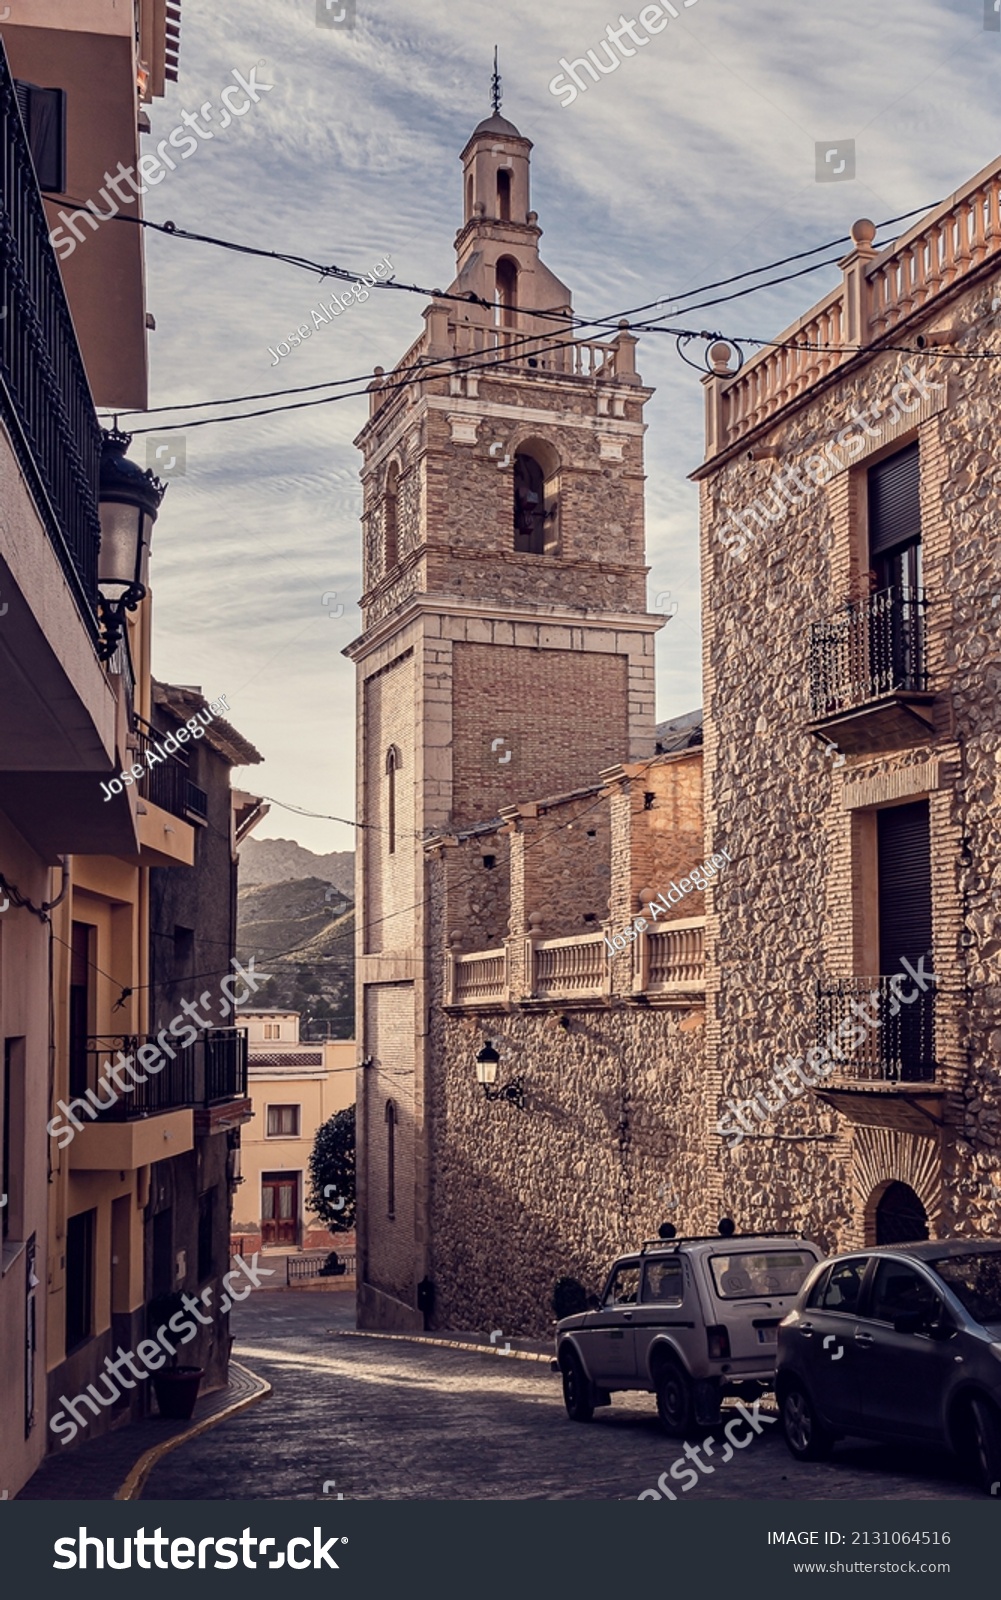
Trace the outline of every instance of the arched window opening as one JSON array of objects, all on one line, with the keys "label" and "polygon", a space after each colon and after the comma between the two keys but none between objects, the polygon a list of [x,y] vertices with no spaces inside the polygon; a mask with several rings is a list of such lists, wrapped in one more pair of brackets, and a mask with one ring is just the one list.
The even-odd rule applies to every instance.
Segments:
[{"label": "arched window opening", "polygon": [[385,1113],[386,1137],[387,1218],[391,1219],[395,1218],[396,1160],[396,1141],[397,1111],[394,1101],[390,1099],[386,1104]]},{"label": "arched window opening", "polygon": [[503,257],[496,263],[495,275],[498,319],[501,326],[510,327],[515,326],[516,317],[518,266],[511,258]]},{"label": "arched window opening", "polygon": [[399,748],[391,744],[386,757],[387,791],[387,829],[388,853],[396,853],[396,774],[401,769],[402,760]]},{"label": "arched window opening", "polygon": [[558,462],[552,448],[541,443],[524,446],[515,451],[513,481],[514,548],[516,552],[538,554],[555,551],[558,543]]},{"label": "arched window opening", "polygon": [[925,1240],[929,1237],[927,1212],[918,1195],[909,1185],[896,1181],[890,1183],[880,1198],[876,1210],[876,1245],[889,1245]]},{"label": "arched window opening", "polygon": [[398,564],[398,494],[399,468],[395,462],[390,464],[386,475],[384,495],[384,569],[387,573]]},{"label": "arched window opening", "polygon": [[497,214],[500,221],[511,221],[511,170],[502,168],[497,171]]},{"label": "arched window opening", "polygon": [[473,179],[472,174],[469,174],[466,182],[466,221],[469,221],[473,213]]}]

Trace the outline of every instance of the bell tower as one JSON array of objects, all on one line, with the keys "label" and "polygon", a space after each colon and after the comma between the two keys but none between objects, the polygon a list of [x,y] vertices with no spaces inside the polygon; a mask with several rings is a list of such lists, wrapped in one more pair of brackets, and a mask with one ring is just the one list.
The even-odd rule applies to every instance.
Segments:
[{"label": "bell tower", "polygon": [[530,142],[499,111],[496,93],[494,113],[475,128],[462,153],[463,221],[455,240],[456,276],[424,311],[425,331],[389,375],[380,372],[370,387],[370,417],[356,441],[363,454],[363,627],[347,653],[358,668],[358,1024],[364,1060],[359,1079],[359,1312],[363,1326],[421,1327],[418,1286],[433,1275],[433,1249],[427,1235],[428,1106],[434,1068],[426,1049],[430,978],[443,954],[429,947],[425,838],[496,818],[505,805],[580,788],[614,763],[647,759],[654,754],[654,634],[663,621],[646,613],[643,411],[650,394],[635,369],[636,339],[622,322],[605,341],[575,338],[571,292],[539,258],[540,227],[530,199]]}]

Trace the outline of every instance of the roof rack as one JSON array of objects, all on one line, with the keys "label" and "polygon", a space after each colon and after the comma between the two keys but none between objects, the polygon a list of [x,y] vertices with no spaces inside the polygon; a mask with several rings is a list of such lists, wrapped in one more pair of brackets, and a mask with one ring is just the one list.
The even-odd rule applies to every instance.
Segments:
[{"label": "roof rack", "polygon": [[681,1243],[704,1242],[711,1242],[723,1245],[729,1244],[736,1240],[759,1239],[801,1239],[803,1236],[792,1230],[756,1231],[748,1233],[737,1233],[730,1235],[722,1235],[718,1233],[706,1235],[682,1236],[669,1239],[656,1238],[643,1241],[640,1251],[641,1256],[651,1250],[667,1250],[676,1249]]}]

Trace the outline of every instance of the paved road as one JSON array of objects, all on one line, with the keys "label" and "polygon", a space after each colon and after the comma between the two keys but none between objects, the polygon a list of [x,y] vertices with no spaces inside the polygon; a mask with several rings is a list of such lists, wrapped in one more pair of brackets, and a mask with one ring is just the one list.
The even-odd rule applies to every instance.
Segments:
[{"label": "paved road", "polygon": [[[147,1482],[143,1499],[255,1499],[310,1500],[339,1493],[353,1499],[635,1499],[682,1455],[682,1444],[661,1433],[649,1395],[619,1396],[587,1426],[571,1424],[563,1412],[558,1378],[543,1364],[392,1341],[337,1336],[331,1330],[353,1328],[353,1302],[350,1295],[259,1291],[234,1313],[235,1355],[273,1384],[274,1395],[166,1457]],[[831,1464],[799,1465],[789,1457],[775,1424],[724,1466],[721,1441],[715,1446],[716,1469],[689,1488],[685,1497],[729,1499],[960,1499],[981,1497],[946,1458],[861,1444],[840,1446]]]}]

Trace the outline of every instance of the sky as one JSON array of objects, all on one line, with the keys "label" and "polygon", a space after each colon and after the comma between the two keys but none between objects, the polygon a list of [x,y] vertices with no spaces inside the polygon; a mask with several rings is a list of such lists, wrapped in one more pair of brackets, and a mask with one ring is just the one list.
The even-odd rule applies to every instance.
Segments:
[{"label": "sky", "polygon": [[[183,0],[180,77],[152,107],[147,152],[208,101],[212,134],[146,195],[147,219],[364,273],[388,254],[399,282],[445,288],[454,275],[453,239],[461,220],[461,151],[475,124],[489,113],[493,45],[499,46],[504,112],[533,143],[532,180],[544,261],[573,291],[577,315],[605,318],[846,237],[859,216],[880,223],[941,201],[997,156],[1001,13],[982,0],[674,0],[678,16],[629,57],[570,103],[549,89],[562,57],[577,58],[644,7],[622,12],[601,0],[423,0],[357,0],[354,27],[318,26],[316,0]],[[276,364],[272,351],[334,289],[302,269],[146,231],[152,407],[175,407],[121,425],[156,430],[131,446],[142,466],[160,444],[176,462],[153,541],[154,671],[159,678],[228,696],[233,723],[262,753],[265,765],[234,772],[234,782],[316,817],[274,805],[256,836],[293,838],[319,853],[354,847],[354,669],[341,652],[360,630],[360,454],[351,443],[368,416],[364,395],[245,420],[243,412],[317,399],[307,394],[192,410],[192,405],[355,377],[393,366],[421,331],[422,296],[384,291],[349,309]],[[650,605],[675,614],[657,637],[659,721],[701,704],[697,490],[687,477],[703,458],[703,387],[669,335],[643,335],[636,365],[656,393],[646,407],[647,533]],[[838,283],[835,265],[671,322],[715,334],[771,339]],[[218,109],[223,88],[255,68],[259,99],[224,129]],[[818,182],[816,151],[842,147],[855,141],[855,177]],[[833,261],[849,247],[838,242],[809,261]],[[880,229],[877,246],[902,229]]]}]

